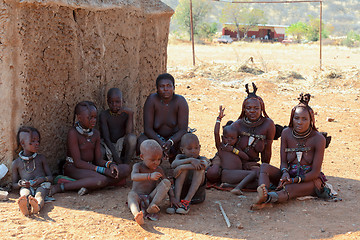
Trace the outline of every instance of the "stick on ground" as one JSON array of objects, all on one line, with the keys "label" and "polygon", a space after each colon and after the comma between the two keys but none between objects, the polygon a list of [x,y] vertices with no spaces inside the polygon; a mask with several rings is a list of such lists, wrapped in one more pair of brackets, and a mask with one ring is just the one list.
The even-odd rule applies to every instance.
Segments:
[{"label": "stick on ground", "polygon": [[229,219],[226,214],[222,206],[220,201],[215,201],[215,204],[216,202],[219,206],[222,214],[226,222],[228,228],[232,226],[231,225]]}]

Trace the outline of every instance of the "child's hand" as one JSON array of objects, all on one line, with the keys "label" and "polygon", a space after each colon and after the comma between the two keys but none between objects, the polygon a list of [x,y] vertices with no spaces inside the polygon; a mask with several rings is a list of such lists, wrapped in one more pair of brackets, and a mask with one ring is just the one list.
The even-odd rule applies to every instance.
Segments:
[{"label": "child's hand", "polygon": [[206,168],[208,166],[208,162],[204,159],[203,159],[199,161],[201,162],[200,163],[202,167],[202,170]]},{"label": "child's hand", "polygon": [[25,180],[20,180],[19,179],[18,184],[20,187],[24,187],[29,188],[31,186],[29,181]]},{"label": "child's hand", "polygon": [[202,165],[201,167],[201,161],[197,159],[193,159],[192,158],[191,163],[194,167],[196,170],[201,170]]},{"label": "child's hand", "polygon": [[219,107],[219,113],[218,117],[220,120],[226,115],[224,114],[225,108],[221,107],[223,106],[221,104]]},{"label": "child's hand", "polygon": [[162,174],[159,172],[154,172],[150,174],[150,179],[153,180],[157,180],[162,177]]},{"label": "child's hand", "polygon": [[234,147],[228,144],[223,144],[222,142],[220,149],[224,151],[231,152],[232,152]]}]

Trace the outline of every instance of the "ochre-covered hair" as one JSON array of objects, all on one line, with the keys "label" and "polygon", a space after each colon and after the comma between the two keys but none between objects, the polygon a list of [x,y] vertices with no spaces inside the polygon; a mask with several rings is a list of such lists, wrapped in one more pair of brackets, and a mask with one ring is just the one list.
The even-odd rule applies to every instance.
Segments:
[{"label": "ochre-covered hair", "polygon": [[23,126],[22,128],[21,126],[19,130],[18,130],[16,138],[18,147],[15,151],[15,152],[19,152],[22,148],[21,145],[21,133],[28,133],[30,134],[30,138],[32,137],[32,133],[36,132],[39,136],[39,143],[41,139],[41,137],[40,133],[36,128],[28,126]]},{"label": "ochre-covered hair", "polygon": [[249,89],[248,84],[245,85],[246,91],[248,95],[247,96],[244,101],[243,100],[241,115],[240,113],[239,119],[241,119],[245,117],[245,106],[246,102],[250,99],[257,99],[260,103],[262,116],[268,118],[269,118],[265,110],[265,106],[264,102],[261,97],[257,96],[256,94],[257,88],[255,84],[253,82],[252,84],[253,88],[253,92],[250,92]]},{"label": "ochre-covered hair", "polygon": [[314,112],[313,110],[308,104],[310,100],[311,96],[310,94],[305,94],[301,93],[298,99],[301,102],[293,108],[291,112],[290,122],[289,123],[289,127],[293,128],[293,120],[296,109],[301,107],[302,108],[306,109],[309,113],[310,117],[310,126],[311,126],[313,130],[318,131],[315,125],[315,121]]}]

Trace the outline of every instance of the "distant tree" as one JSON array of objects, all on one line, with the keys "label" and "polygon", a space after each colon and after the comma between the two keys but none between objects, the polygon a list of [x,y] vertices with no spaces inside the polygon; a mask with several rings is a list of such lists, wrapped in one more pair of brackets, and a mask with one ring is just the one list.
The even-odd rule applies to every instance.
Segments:
[{"label": "distant tree", "polygon": [[307,24],[300,21],[291,25],[286,29],[286,33],[289,35],[291,35],[295,38],[298,43],[300,43],[303,38],[305,38],[306,35],[309,27]]},{"label": "distant tree", "polygon": [[217,23],[213,22],[215,23],[203,23],[203,24],[199,26],[198,36],[201,38],[211,40],[211,39],[216,33],[218,28]]},{"label": "distant tree", "polygon": [[251,9],[245,8],[240,6],[240,4],[235,4],[229,3],[224,6],[221,13],[220,22],[224,24],[227,23],[231,23],[232,25],[227,26],[230,30],[237,31],[237,36],[239,39],[241,38],[240,33],[242,30],[244,33],[244,39],[247,35],[247,33],[250,29],[259,24],[265,24],[267,20],[263,11],[258,9]]},{"label": "distant tree", "polygon": [[357,34],[355,31],[351,30],[352,31],[349,31],[346,38],[342,43],[342,44],[347,46],[350,47],[355,47],[360,46],[360,34]]},{"label": "distant tree", "polygon": [[[199,34],[200,26],[202,26],[208,13],[211,11],[212,7],[211,3],[207,0],[194,0],[192,1],[193,23],[194,35],[198,35]],[[180,30],[187,32],[191,36],[190,13],[190,0],[180,0],[178,5],[175,11],[174,17],[173,18],[175,22],[179,27]]]},{"label": "distant tree", "polygon": [[[310,41],[318,41],[319,39],[319,33],[320,19],[316,18],[312,17],[314,16],[309,16],[309,21],[307,33],[307,39]],[[326,25],[323,21],[322,24],[322,37],[323,39],[328,38],[333,29],[334,28],[330,25]]]}]

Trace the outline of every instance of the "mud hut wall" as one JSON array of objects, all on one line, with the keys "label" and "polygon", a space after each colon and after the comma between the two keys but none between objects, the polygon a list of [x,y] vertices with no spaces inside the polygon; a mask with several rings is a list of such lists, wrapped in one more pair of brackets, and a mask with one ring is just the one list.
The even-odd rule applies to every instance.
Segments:
[{"label": "mud hut wall", "polygon": [[[147,96],[155,90],[155,79],[158,74],[166,71],[166,52],[169,22],[172,11],[163,14],[147,12],[130,6],[104,9],[82,8],[52,4],[48,5],[27,3],[8,6],[2,2],[3,9],[11,11],[14,15],[8,14],[7,19],[13,19],[12,25],[14,30],[9,29],[9,21],[1,25],[0,31],[12,32],[12,38],[8,33],[6,41],[7,47],[0,46],[0,50],[3,56],[7,55],[7,61],[0,65],[2,71],[0,87],[2,104],[2,112],[5,120],[0,127],[7,130],[1,133],[1,141],[9,143],[1,145],[0,150],[2,161],[9,167],[14,156],[16,131],[22,125],[30,125],[39,129],[41,133],[41,151],[47,158],[53,171],[57,170],[57,161],[66,157],[66,140],[67,132],[73,121],[73,110],[77,102],[84,100],[94,101],[100,111],[107,107],[105,96],[108,89],[112,87],[118,87],[122,90],[125,104],[135,111],[135,121],[136,133],[142,132],[142,108]],[[12,66],[12,70],[4,69]]]}]

